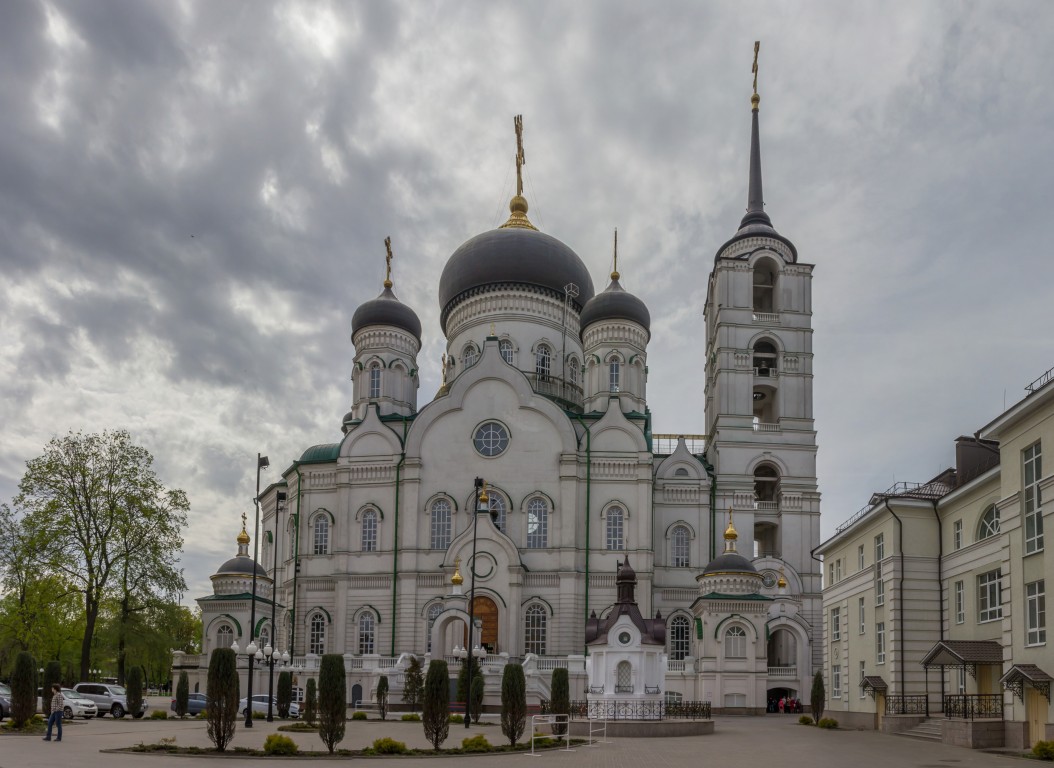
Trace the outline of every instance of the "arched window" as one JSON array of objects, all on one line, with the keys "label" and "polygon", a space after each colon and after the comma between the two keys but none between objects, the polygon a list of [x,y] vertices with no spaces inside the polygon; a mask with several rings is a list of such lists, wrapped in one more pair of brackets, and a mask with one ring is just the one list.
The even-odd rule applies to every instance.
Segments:
[{"label": "arched window", "polygon": [[576,357],[571,356],[568,361],[568,378],[571,384],[576,386],[580,386],[581,370],[579,361]]},{"label": "arched window", "polygon": [[313,554],[318,555],[325,555],[329,553],[329,538],[330,528],[329,519],[323,514],[318,514],[314,520],[313,533]]},{"label": "arched window", "polygon": [[474,344],[469,344],[464,348],[463,357],[463,364],[466,369],[476,364],[479,358],[479,354],[478,350]]},{"label": "arched window", "polygon": [[444,499],[440,499],[433,502],[431,510],[431,549],[444,549],[450,546],[452,523],[452,509],[450,503]]},{"label": "arched window", "polygon": [[438,617],[443,611],[443,605],[436,603],[428,607],[426,618],[426,633],[427,653],[431,653],[432,649],[432,629],[435,622]]},{"label": "arched window", "polygon": [[514,348],[512,342],[507,339],[502,339],[499,343],[499,351],[504,361],[512,365],[514,361]]},{"label": "arched window", "polygon": [[494,519],[495,526],[504,533],[508,533],[506,526],[507,518],[507,506],[505,500],[502,495],[492,491],[489,494],[489,505],[492,512],[496,512],[496,516]]},{"label": "arched window", "polygon": [[994,505],[990,505],[985,511],[981,519],[978,530],[977,540],[982,540],[997,535],[1000,529],[999,509]]},{"label": "arched window", "polygon": [[622,508],[617,506],[613,506],[607,510],[606,517],[606,550],[624,550],[624,541],[623,537],[624,529],[624,512]]},{"label": "arched window", "polygon": [[534,604],[527,608],[525,616],[525,643],[524,647],[525,653],[532,653],[539,656],[544,656],[546,652],[547,618],[544,608],[540,605]]},{"label": "arched window", "polygon": [[754,345],[753,352],[753,364],[755,375],[765,377],[774,376],[777,369],[777,349],[771,342],[765,341],[759,341]]},{"label": "arched window", "polygon": [[308,649],[309,653],[320,655],[325,654],[325,642],[326,636],[325,619],[323,615],[317,613],[311,617],[310,623]]},{"label": "arched window", "polygon": [[372,399],[381,397],[381,368],[379,363],[375,361],[370,365],[369,372],[369,397]]},{"label": "arched window", "polygon": [[613,356],[608,360],[609,374],[609,391],[614,392],[620,392],[621,363],[618,357]]},{"label": "arched window", "polygon": [[616,668],[616,678],[615,693],[633,693],[632,667],[629,661],[620,661]]},{"label": "arched window", "polygon": [[260,630],[258,639],[257,640],[257,644],[261,650],[270,644],[270,632],[268,627],[265,627]]},{"label": "arched window", "polygon": [[373,654],[375,651],[375,619],[372,613],[365,612],[360,615],[358,626],[358,654]]},{"label": "arched window", "polygon": [[772,261],[768,259],[761,259],[756,264],[753,270],[753,306],[754,312],[772,313],[776,311],[775,300],[775,291],[778,272]]},{"label": "arched window", "polygon": [[230,648],[234,641],[234,633],[232,627],[227,624],[222,624],[217,631],[217,648]]},{"label": "arched window", "polygon": [[679,525],[674,527],[671,533],[671,566],[679,568],[685,568],[689,567],[689,549],[690,533],[687,526]]},{"label": "arched window", "polygon": [[548,515],[549,511],[547,502],[543,498],[535,497],[528,502],[527,511],[527,548],[546,548],[548,544]]},{"label": "arched window", "polygon": [[690,622],[687,616],[679,615],[672,618],[670,622],[669,643],[669,657],[673,660],[682,660],[689,655],[690,647]]},{"label": "arched window", "polygon": [[767,464],[762,464],[755,469],[754,474],[754,479],[755,497],[758,502],[775,502],[777,498],[779,479],[778,471],[772,466]]},{"label": "arched window", "polygon": [[544,381],[549,379],[551,372],[551,363],[552,353],[549,346],[542,344],[537,347],[536,354],[536,374],[539,379]]},{"label": "arched window", "polygon": [[742,627],[734,626],[728,629],[725,634],[725,658],[746,658],[746,632]]},{"label": "arched window", "polygon": [[377,550],[377,514],[374,510],[370,509],[364,512],[361,518],[361,548],[363,552],[372,552]]}]

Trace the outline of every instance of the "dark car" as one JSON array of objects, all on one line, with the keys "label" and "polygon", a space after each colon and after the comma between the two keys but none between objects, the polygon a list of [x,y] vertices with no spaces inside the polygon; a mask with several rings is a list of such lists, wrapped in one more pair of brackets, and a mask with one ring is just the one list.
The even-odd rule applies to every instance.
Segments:
[{"label": "dark car", "polygon": [[[187,705],[187,714],[192,715],[197,715],[206,710],[208,702],[206,694],[202,693],[189,693]],[[172,699],[170,708],[174,713],[176,710],[176,699]]]}]

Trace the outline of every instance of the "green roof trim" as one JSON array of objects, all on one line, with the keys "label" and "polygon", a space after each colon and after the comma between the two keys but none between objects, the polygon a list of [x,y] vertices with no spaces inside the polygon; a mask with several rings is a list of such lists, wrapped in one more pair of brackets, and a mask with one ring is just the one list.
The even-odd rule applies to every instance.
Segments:
[{"label": "green roof trim", "polygon": [[712,592],[697,599],[711,599],[734,600],[769,601],[774,600],[771,597],[755,593],[747,595],[736,595]]},{"label": "green roof trim", "polygon": [[[238,601],[251,599],[250,593],[238,593],[240,594],[222,595],[212,595],[200,598],[196,598],[198,602],[205,601],[215,601],[234,600]],[[258,595],[256,601],[269,605],[273,602],[271,600]],[[277,607],[285,607],[281,604],[275,603]]]},{"label": "green roof trim", "polygon": [[303,464],[335,462],[339,455],[340,447],[340,443],[331,443],[329,444],[320,444],[309,447],[303,454],[299,460],[299,463]]}]

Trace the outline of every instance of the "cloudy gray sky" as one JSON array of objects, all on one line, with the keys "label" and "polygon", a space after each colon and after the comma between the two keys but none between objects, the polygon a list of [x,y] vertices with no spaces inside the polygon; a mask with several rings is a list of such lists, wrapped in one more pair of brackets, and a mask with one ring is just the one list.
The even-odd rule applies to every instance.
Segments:
[{"label": "cloudy gray sky", "polygon": [[745,208],[753,40],[762,40],[759,81],[766,202],[774,224],[816,268],[813,288],[816,414],[824,536],[893,480],[926,480],[951,463],[953,438],[976,430],[1024,394],[1023,386],[1052,366],[1050,213],[1054,172],[1053,5],[1049,2],[372,2],[351,3],[163,2],[13,2],[0,7],[0,468],[0,500],[11,500],[26,464],[54,434],[125,427],[154,454],[164,483],[187,490],[194,508],[186,535],[189,599],[208,590],[208,574],[232,552],[240,513],[251,510],[257,451],[271,457],[270,481],[310,444],[335,441],[351,396],[350,315],[381,290],[385,235],[394,239],[396,291],[423,319],[421,404],[436,392],[442,344],[435,287],[446,259],[462,241],[503,221],[514,183],[512,115],[523,113],[531,220],[578,251],[600,287],[609,269],[612,228],[619,227],[622,284],[648,302],[652,315],[649,394],[656,432],[704,432],[702,310],[713,253],[734,231]]}]

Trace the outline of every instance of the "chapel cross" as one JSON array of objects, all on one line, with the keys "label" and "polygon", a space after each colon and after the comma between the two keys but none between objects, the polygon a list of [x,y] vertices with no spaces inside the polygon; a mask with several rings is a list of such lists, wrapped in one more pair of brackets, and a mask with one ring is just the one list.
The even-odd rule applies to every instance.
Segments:
[{"label": "chapel cross", "polygon": [[384,241],[386,249],[386,277],[383,285],[387,288],[392,287],[391,274],[391,264],[393,256],[391,245],[391,239],[389,235]]},{"label": "chapel cross", "polygon": [[752,68],[752,72],[754,76],[753,83],[753,90],[755,97],[758,93],[757,88],[758,60],[758,56],[760,45],[760,41],[755,41],[754,48],[754,56]]},{"label": "chapel cross", "polygon": [[523,128],[522,115],[518,115],[514,117],[514,124],[517,142],[516,166],[517,174],[517,195],[522,196],[523,189],[522,168],[525,163],[525,155],[523,147]]}]

